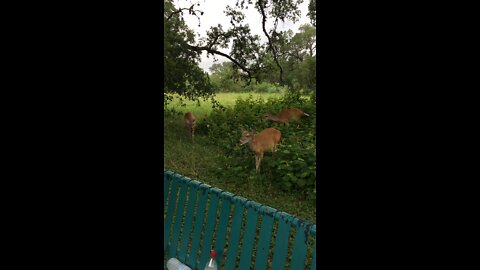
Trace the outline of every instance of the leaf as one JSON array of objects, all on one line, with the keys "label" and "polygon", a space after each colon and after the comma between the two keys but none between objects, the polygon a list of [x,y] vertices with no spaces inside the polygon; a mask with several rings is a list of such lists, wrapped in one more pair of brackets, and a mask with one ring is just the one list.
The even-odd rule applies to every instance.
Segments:
[{"label": "leaf", "polygon": [[306,178],[309,174],[310,176],[310,172],[306,171],[302,173],[299,175],[303,178]]},{"label": "leaf", "polygon": [[304,187],[305,185],[305,179],[304,178],[300,178],[297,180],[297,184],[301,187]]}]

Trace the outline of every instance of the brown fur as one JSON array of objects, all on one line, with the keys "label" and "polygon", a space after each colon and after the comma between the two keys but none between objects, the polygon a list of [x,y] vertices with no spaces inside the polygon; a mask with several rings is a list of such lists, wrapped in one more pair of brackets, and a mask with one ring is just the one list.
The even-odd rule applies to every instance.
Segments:
[{"label": "brown fur", "polygon": [[272,152],[275,152],[279,143],[281,139],[281,132],[274,128],[267,128],[259,133],[244,131],[242,132],[242,136],[240,142],[242,145],[248,142],[251,150],[255,153],[256,165],[256,172],[258,173],[260,170],[260,165],[264,155],[265,150],[272,149]]},{"label": "brown fur", "polygon": [[264,114],[264,119],[279,122],[288,125],[291,120],[297,120],[304,116],[310,116],[299,109],[295,108],[291,108],[282,111],[276,115],[273,115],[269,113]]},{"label": "brown fur", "polygon": [[185,126],[189,131],[191,133],[192,141],[194,141],[194,137],[195,129],[196,119],[193,113],[192,112],[188,112],[184,115],[185,125]]}]

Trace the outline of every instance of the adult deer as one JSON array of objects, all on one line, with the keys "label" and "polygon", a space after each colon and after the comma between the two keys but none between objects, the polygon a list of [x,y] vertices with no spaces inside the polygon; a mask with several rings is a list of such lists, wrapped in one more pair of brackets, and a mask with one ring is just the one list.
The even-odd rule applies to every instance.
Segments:
[{"label": "adult deer", "polygon": [[290,108],[282,111],[276,115],[272,115],[271,113],[265,113],[264,115],[264,119],[266,120],[270,120],[282,123],[286,125],[288,125],[290,120],[297,120],[304,116],[310,116],[299,109],[295,108]]},{"label": "adult deer", "polygon": [[240,140],[241,145],[248,143],[251,150],[255,153],[256,167],[256,172],[259,173],[260,169],[260,165],[264,155],[265,150],[272,149],[272,152],[275,152],[277,150],[277,146],[281,139],[281,132],[274,128],[267,128],[259,133],[253,132],[255,131],[250,131],[242,130],[242,136]]},{"label": "adult deer", "polygon": [[184,115],[185,125],[185,126],[189,131],[191,133],[192,141],[194,141],[195,126],[196,120],[196,119],[193,113],[192,112],[188,112]]}]

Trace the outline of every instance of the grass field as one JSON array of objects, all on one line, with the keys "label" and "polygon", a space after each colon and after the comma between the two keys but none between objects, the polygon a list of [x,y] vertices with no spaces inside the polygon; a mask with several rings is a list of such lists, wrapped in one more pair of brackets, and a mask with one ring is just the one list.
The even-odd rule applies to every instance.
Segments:
[{"label": "grass field", "polygon": [[[174,108],[174,109],[185,113],[189,111],[193,112],[196,116],[203,116],[211,112],[212,104],[209,100],[205,101],[200,101],[200,106],[197,106],[197,103],[192,101],[184,101],[186,104],[186,106],[180,106],[180,100],[176,97],[173,102],[166,107],[168,109]],[[224,106],[233,106],[236,100],[240,98],[245,99],[251,95],[255,98],[261,98],[265,99],[272,98],[277,98],[282,96],[282,94],[276,93],[218,93],[215,98]]]},{"label": "grass field", "polygon": [[[165,117],[164,122],[164,168],[219,188],[226,191],[233,193],[272,207],[315,223],[316,211],[316,207],[314,203],[305,200],[298,195],[281,191],[270,183],[261,183],[247,179],[220,179],[215,175],[214,170],[219,167],[220,157],[225,154],[220,147],[210,143],[207,136],[199,134],[195,137],[195,143],[192,142],[188,132],[184,127],[183,114],[188,111],[192,111],[197,117],[197,121],[201,121],[212,110],[210,101],[202,102],[199,107],[193,102],[187,102],[185,107],[179,106],[180,102],[177,99],[166,108],[174,108],[183,113],[180,115]],[[251,94],[247,93],[220,93],[215,97],[223,106],[234,106],[236,98],[246,98]],[[279,97],[282,95],[266,93],[264,94],[252,94],[254,98],[261,97],[264,99]],[[254,163],[254,157],[252,153],[252,163]],[[253,170],[252,175],[256,173]]]}]

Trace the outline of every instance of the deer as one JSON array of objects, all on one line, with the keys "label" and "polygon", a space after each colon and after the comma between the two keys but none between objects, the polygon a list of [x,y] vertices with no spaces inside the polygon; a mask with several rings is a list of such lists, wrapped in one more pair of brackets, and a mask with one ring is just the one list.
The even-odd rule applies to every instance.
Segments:
[{"label": "deer", "polygon": [[195,126],[196,120],[196,119],[193,113],[192,112],[188,112],[184,115],[185,125],[185,126],[189,131],[191,133],[192,141],[194,141]]},{"label": "deer", "polygon": [[276,115],[272,115],[271,113],[265,113],[264,116],[264,120],[270,120],[282,123],[287,126],[289,125],[289,121],[293,120],[297,120],[304,116],[311,116],[296,108],[290,108],[282,111]]},{"label": "deer", "polygon": [[249,147],[255,154],[256,168],[256,172],[259,173],[260,171],[260,165],[263,158],[265,150],[271,149],[273,154],[277,151],[277,146],[281,139],[281,132],[274,128],[267,128],[260,132],[259,134],[254,131],[247,131],[242,129],[242,136],[240,140],[240,145],[245,145],[243,144],[249,143]]}]

